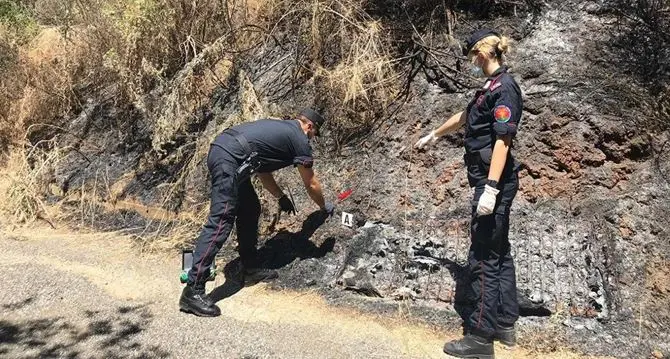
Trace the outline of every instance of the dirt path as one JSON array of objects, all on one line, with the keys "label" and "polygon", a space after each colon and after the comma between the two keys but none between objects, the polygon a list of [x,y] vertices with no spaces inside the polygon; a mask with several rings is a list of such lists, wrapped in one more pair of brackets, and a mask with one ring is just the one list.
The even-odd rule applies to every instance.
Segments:
[{"label": "dirt path", "polygon": [[[441,349],[445,339],[455,338],[459,333],[441,333],[427,327],[392,318],[380,318],[353,310],[329,307],[317,294],[309,292],[280,292],[267,289],[264,285],[250,286],[219,302],[223,315],[217,318],[200,318],[178,312],[177,302],[182,287],[178,281],[179,255],[136,254],[129,239],[109,234],[94,234],[86,235],[43,230],[0,234],[1,269],[3,281],[0,293],[0,356],[14,358],[54,357],[85,358],[171,357],[232,358],[446,358]],[[497,358],[533,358],[538,356],[518,348],[512,351],[497,348]],[[579,358],[578,354],[559,352],[542,358]],[[224,278],[218,278],[210,289],[223,283]]]}]

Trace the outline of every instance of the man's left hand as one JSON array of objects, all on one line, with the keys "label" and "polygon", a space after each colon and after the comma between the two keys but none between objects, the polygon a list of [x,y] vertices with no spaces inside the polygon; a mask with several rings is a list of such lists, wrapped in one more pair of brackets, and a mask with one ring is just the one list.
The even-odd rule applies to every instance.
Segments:
[{"label": "man's left hand", "polygon": [[499,190],[493,187],[486,185],[483,193],[480,198],[478,202],[477,208],[476,210],[478,215],[482,216],[485,215],[490,215],[493,211],[496,203],[496,199],[499,192]]},{"label": "man's left hand", "polygon": [[296,214],[296,211],[294,205],[290,199],[285,195],[283,195],[278,201],[280,211],[288,212],[290,214]]}]

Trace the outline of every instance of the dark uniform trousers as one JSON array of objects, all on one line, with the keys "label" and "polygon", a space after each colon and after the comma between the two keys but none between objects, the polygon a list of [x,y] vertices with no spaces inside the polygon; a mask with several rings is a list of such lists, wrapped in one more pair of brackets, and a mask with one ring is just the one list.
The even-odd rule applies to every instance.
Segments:
[{"label": "dark uniform trousers", "polygon": [[519,315],[516,287],[515,265],[510,251],[509,228],[510,207],[518,189],[518,171],[506,171],[499,185],[500,192],[498,196],[495,210],[491,215],[479,216],[476,212],[477,204],[485,186],[482,180],[477,181],[472,204],[471,237],[471,246],[469,252],[471,312],[466,314],[464,319],[469,330],[474,334],[487,338],[492,338],[497,325],[511,326],[515,323]]},{"label": "dark uniform trousers", "polygon": [[209,275],[209,269],[215,257],[229,236],[234,224],[236,225],[240,258],[244,266],[256,267],[256,251],[258,228],[258,222],[261,210],[260,202],[250,180],[246,179],[237,183],[235,173],[241,162],[219,146],[211,145],[206,163],[211,177],[211,200],[209,217],[201,231],[194,250],[193,266],[189,272],[188,284],[204,283]]}]

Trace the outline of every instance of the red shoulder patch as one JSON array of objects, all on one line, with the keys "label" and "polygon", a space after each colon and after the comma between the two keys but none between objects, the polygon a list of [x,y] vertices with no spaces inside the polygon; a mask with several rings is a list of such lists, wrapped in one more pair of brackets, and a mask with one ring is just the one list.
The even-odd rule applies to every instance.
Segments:
[{"label": "red shoulder patch", "polygon": [[494,117],[497,122],[505,123],[509,121],[510,120],[512,115],[511,110],[508,106],[504,105],[499,105],[495,107],[494,112]]}]

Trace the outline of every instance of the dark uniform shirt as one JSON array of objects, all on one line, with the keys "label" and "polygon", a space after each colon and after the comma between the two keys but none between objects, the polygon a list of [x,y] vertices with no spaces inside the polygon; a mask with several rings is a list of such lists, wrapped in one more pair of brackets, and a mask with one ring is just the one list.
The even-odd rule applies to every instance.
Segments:
[{"label": "dark uniform shirt", "polygon": [[[510,135],[514,138],[521,118],[523,105],[521,91],[518,85],[511,75],[507,73],[507,67],[502,66],[488,78],[482,88],[476,92],[474,99],[468,104],[465,136],[466,162],[469,166],[479,162],[484,164],[485,169],[478,175],[471,175],[477,177],[486,176],[491,159],[493,147],[498,136]],[[513,166],[514,161],[510,154],[505,167]],[[471,178],[474,180],[479,178]]]},{"label": "dark uniform shirt", "polygon": [[[258,153],[262,165],[256,172],[263,173],[271,172],[292,165],[300,165],[310,168],[313,164],[312,148],[309,143],[309,139],[300,126],[299,122],[295,120],[278,120],[262,119],[255,121],[243,123],[232,128],[244,136],[252,149]],[[224,131],[216,137],[212,144],[221,147],[239,160],[243,160],[247,155],[235,138]]]}]

